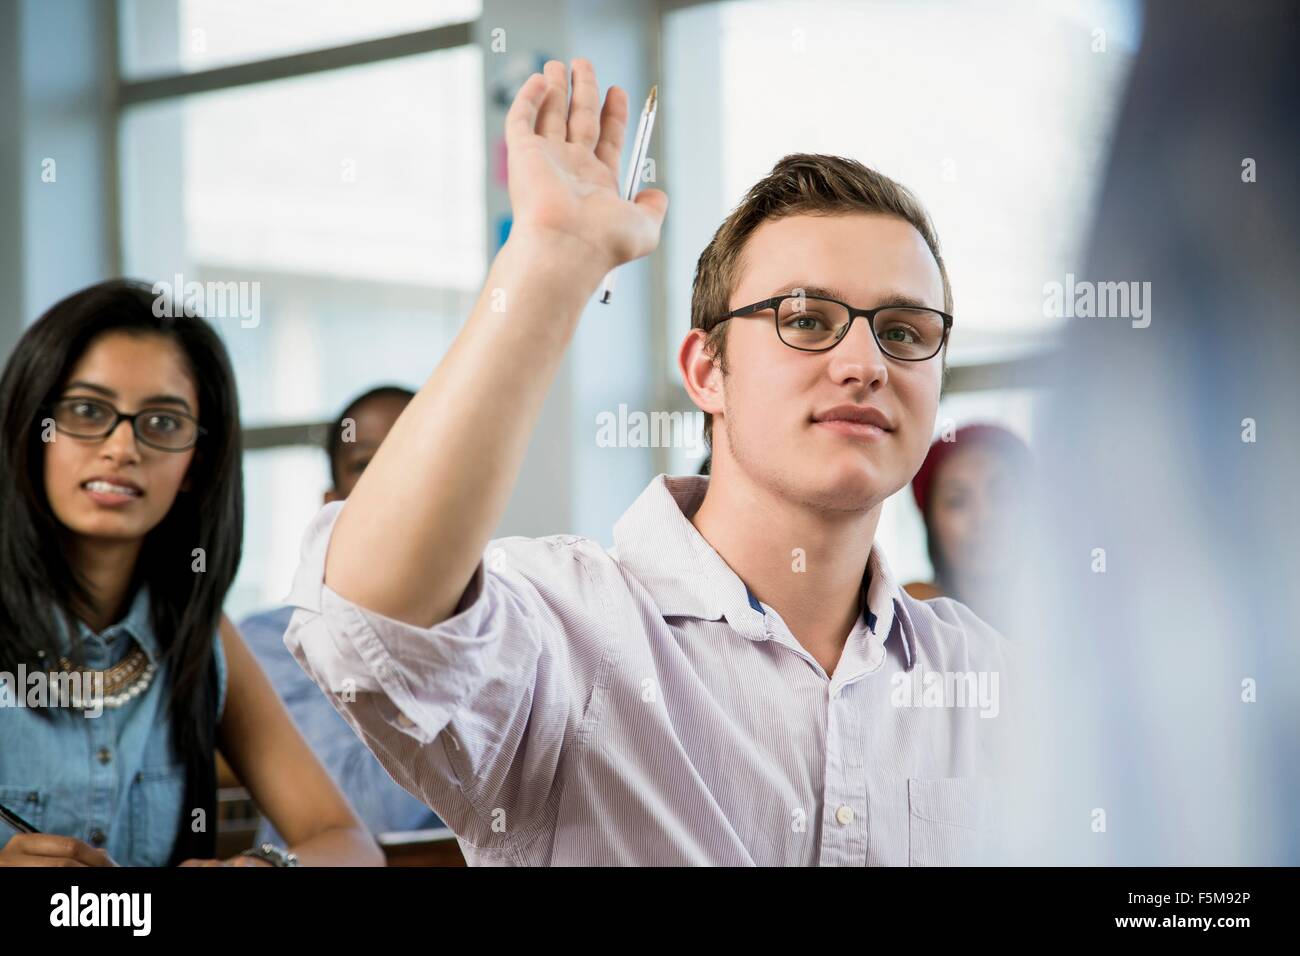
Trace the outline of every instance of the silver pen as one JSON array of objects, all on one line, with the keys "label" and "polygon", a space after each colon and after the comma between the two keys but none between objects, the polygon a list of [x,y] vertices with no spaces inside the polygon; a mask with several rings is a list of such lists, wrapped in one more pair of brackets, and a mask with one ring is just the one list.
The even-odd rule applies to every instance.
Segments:
[{"label": "silver pen", "polygon": [[[650,92],[642,112],[634,142],[630,164],[627,170],[623,193],[625,200],[631,201],[635,194],[636,188],[648,150],[657,108],[657,84]],[[601,304],[608,304],[611,300],[616,272],[615,268],[607,274],[602,284],[600,300]]]}]

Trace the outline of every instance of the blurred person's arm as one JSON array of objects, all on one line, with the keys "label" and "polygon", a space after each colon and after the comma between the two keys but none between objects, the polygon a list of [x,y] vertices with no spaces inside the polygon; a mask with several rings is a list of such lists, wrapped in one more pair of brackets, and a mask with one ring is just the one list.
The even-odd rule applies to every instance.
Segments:
[{"label": "blurred person's arm", "polygon": [[632,203],[621,198],[618,167],[628,114],[626,93],[612,86],[601,109],[595,72],[585,60],[574,63],[572,107],[568,106],[564,64],[548,62],[544,78],[534,74],[521,88],[506,119],[510,196],[514,219],[509,239],[496,257],[474,311],[444,359],[395,424],[345,504],[329,542],[324,584],[348,601],[400,621],[427,628],[450,617],[475,572],[483,550],[506,507],[543,402],[584,307],[609,269],[654,250],[668,201],[660,190],[643,190]]},{"label": "blurred person's arm", "polygon": [[[232,623],[223,616],[220,631],[228,666],[228,690],[219,728],[219,747],[261,810],[269,817],[304,866],[383,866],[384,858],[380,849],[298,732],[282,702]],[[234,861],[244,865],[259,865],[245,856]],[[202,861],[186,861],[188,866]]]}]

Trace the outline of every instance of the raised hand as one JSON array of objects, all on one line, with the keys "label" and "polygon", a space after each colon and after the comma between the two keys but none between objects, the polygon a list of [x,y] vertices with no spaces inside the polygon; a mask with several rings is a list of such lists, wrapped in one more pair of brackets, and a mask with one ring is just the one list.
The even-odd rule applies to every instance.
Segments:
[{"label": "raised hand", "polygon": [[506,119],[510,197],[514,220],[512,229],[548,242],[571,244],[575,254],[591,257],[607,269],[650,253],[657,245],[668,202],[665,192],[657,189],[641,190],[630,203],[622,198],[619,165],[628,119],[627,93],[615,86],[610,88],[601,109],[595,70],[586,59],[573,60],[572,100],[565,66],[557,60],[545,63],[544,74],[532,74],[518,92]]}]

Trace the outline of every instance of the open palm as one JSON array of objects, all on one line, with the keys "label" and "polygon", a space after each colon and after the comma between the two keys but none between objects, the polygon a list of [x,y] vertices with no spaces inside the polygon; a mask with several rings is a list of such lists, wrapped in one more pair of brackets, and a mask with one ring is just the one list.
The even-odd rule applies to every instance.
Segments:
[{"label": "open palm", "polygon": [[619,87],[611,87],[601,109],[595,71],[587,60],[574,60],[572,99],[569,103],[567,73],[562,62],[548,61],[544,73],[531,76],[518,92],[506,120],[510,196],[515,228],[559,241],[574,241],[578,248],[610,268],[649,253],[657,246],[668,196],[658,189],[642,190],[631,203],[621,198],[619,164],[628,118],[628,97]]}]

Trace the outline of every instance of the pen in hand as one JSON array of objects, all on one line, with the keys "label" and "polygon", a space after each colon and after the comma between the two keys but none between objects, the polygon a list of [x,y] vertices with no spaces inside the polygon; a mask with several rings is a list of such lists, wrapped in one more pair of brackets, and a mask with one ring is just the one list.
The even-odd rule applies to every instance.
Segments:
[{"label": "pen in hand", "polygon": [[105,850],[93,847],[78,839],[54,834],[45,834],[22,817],[0,804],[0,821],[19,832],[0,846],[0,867],[59,866],[80,866],[117,867],[118,865]]},{"label": "pen in hand", "polygon": [[38,829],[29,823],[20,816],[7,809],[3,804],[0,804],[0,820],[21,833],[40,833]]},{"label": "pen in hand", "polygon": [[[650,91],[641,115],[624,184],[623,198],[629,201],[633,199],[638,181],[647,154],[657,108],[657,84]],[[616,269],[608,273],[603,282],[599,301],[603,304],[607,304],[611,301]]]}]

